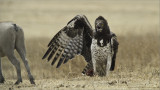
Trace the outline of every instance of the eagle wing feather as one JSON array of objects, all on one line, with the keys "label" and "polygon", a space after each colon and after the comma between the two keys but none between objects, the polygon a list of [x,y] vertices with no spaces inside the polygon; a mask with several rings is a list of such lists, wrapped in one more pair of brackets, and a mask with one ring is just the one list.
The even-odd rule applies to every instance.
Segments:
[{"label": "eagle wing feather", "polygon": [[[51,40],[48,45],[48,49],[42,58],[43,59],[45,59],[48,55],[48,61],[50,61],[54,55],[54,57],[52,61],[51,65],[54,65],[57,60],[59,60],[57,66],[56,65],[57,69],[63,63],[67,63],[68,60],[74,58],[75,56],[75,55],[79,54],[83,55],[85,59],[88,59],[85,61],[89,61],[92,59],[87,57],[89,56],[84,55],[84,51],[87,48],[90,48],[91,42],[92,38],[91,40],[92,32],[92,28],[86,17],[83,15],[77,15],[77,16],[72,19],[72,20],[68,22],[68,24],[57,33]],[[85,51],[87,53],[91,54],[90,50],[87,51],[89,52]],[[87,40],[91,41],[87,43],[87,46],[86,44]],[[92,55],[88,55],[90,56]]]}]

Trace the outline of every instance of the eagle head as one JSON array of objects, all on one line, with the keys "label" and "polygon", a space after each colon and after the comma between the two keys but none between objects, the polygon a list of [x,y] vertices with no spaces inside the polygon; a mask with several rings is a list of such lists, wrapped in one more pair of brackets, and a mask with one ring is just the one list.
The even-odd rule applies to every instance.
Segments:
[{"label": "eagle head", "polygon": [[97,38],[97,44],[102,47],[103,46],[105,46],[107,41],[109,42],[110,41],[112,36],[111,36],[110,32],[110,28],[109,28],[107,20],[104,18],[104,17],[100,16],[95,20],[95,29],[94,36],[96,40]]},{"label": "eagle head", "polygon": [[110,30],[106,19],[101,16],[99,16],[95,21],[95,27],[96,33],[97,33],[101,34],[99,33],[104,34],[105,33],[106,34],[110,34]]}]

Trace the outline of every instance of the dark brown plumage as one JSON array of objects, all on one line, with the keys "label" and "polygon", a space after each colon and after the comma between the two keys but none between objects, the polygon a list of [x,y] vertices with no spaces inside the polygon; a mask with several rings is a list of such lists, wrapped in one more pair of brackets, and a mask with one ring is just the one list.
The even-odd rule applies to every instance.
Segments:
[{"label": "dark brown plumage", "polygon": [[[45,59],[49,54],[48,61],[54,56],[53,60],[51,64],[53,65],[59,57],[60,57],[59,61],[57,65],[57,69],[62,63],[66,63],[69,59],[72,59],[75,55],[79,54],[83,55],[85,59],[87,62],[91,60],[91,56],[90,55],[91,53],[89,48],[90,48],[91,43],[92,27],[91,28],[90,24],[85,16],[80,16],[78,15],[70,21],[69,22],[64,28],[57,33],[49,43],[48,46],[49,47],[47,51],[43,57],[42,59]],[[88,55],[85,54],[87,53]]]},{"label": "dark brown plumage", "polygon": [[[95,32],[92,28],[86,16],[82,15],[77,15],[71,20],[67,23],[67,25],[56,34],[49,43],[48,45],[48,49],[42,59],[44,59],[48,57],[48,61],[50,61],[52,58],[52,62],[51,65],[54,65],[57,60],[59,60],[57,66],[56,65],[57,69],[63,63],[67,63],[68,60],[74,58],[75,55],[80,54],[85,58],[86,62],[88,62],[87,66],[85,68],[82,73],[87,75],[92,76],[93,74],[93,70],[91,50],[92,39],[95,38],[97,39],[97,45],[101,44],[100,43],[100,40],[104,38],[106,42],[103,44],[105,45],[110,42],[112,37],[114,37],[116,38],[115,34],[112,33],[109,28],[107,21],[101,16],[100,16],[96,19],[95,26]],[[112,60],[113,66],[112,64],[110,70],[114,70],[115,62],[116,52],[113,57],[114,60]],[[113,46],[114,50],[117,51],[118,47],[118,43],[116,39],[115,40]],[[101,22],[103,22],[103,26],[102,24]],[[102,29],[102,33],[101,31]]]}]

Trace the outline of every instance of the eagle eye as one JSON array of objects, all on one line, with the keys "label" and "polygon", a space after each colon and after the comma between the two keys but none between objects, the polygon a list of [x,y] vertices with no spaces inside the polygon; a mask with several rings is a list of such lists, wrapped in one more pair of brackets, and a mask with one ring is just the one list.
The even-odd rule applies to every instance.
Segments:
[{"label": "eagle eye", "polygon": [[103,22],[101,26],[103,27],[104,26]]}]

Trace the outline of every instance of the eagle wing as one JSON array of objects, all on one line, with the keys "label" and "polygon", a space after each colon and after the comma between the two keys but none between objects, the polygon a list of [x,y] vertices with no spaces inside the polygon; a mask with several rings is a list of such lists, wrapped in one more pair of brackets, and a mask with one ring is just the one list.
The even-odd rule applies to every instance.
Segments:
[{"label": "eagle wing", "polygon": [[66,63],[69,59],[72,59],[75,55],[79,54],[83,55],[86,61],[89,62],[91,59],[91,52],[90,48],[92,40],[92,33],[93,31],[91,26],[86,16],[82,15],[78,15],[73,18],[73,19],[69,21],[67,25],[56,34],[49,43],[48,45],[48,49],[42,58],[42,59],[46,59],[44,58],[48,57],[48,61],[50,61],[54,55],[54,57],[53,60],[51,64],[52,65],[58,60],[59,60],[57,66],[56,65],[57,69],[62,63]]},{"label": "eagle wing", "polygon": [[117,40],[117,36],[112,32],[111,31],[112,38],[112,42],[113,40],[112,45],[112,49],[114,53],[113,52],[112,60],[111,64],[110,71],[113,71],[115,67],[116,55],[118,51],[118,47],[119,43]]}]

